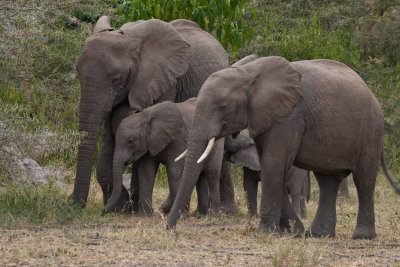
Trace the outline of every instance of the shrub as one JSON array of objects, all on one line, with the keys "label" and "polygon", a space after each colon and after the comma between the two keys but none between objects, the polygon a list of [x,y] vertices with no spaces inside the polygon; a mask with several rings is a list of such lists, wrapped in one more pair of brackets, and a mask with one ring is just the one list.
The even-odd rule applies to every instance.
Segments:
[{"label": "shrub", "polygon": [[112,3],[119,2],[116,13],[124,17],[124,22],[135,21],[142,19],[147,19],[156,18],[168,22],[177,19],[186,19],[194,21],[200,25],[205,30],[215,35],[225,49],[230,48],[232,53],[236,55],[239,48],[243,47],[252,40],[254,32],[253,28],[245,23],[244,18],[248,9],[255,17],[255,10],[247,7],[248,0],[155,0],[130,0],[120,1],[112,0]]}]

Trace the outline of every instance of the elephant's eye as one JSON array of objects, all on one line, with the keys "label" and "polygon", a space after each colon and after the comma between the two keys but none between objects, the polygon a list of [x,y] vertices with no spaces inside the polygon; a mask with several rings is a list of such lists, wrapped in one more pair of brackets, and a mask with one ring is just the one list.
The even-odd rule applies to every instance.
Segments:
[{"label": "elephant's eye", "polygon": [[228,104],[228,103],[224,101],[225,102],[223,102],[220,104],[218,109],[221,111],[225,110],[227,108]]},{"label": "elephant's eye", "polygon": [[119,80],[120,82],[121,77],[122,76],[119,75],[115,76],[112,80],[112,82],[114,85],[118,84]]},{"label": "elephant's eye", "polygon": [[127,142],[129,145],[133,144],[134,140],[133,138],[129,138],[127,141]]}]

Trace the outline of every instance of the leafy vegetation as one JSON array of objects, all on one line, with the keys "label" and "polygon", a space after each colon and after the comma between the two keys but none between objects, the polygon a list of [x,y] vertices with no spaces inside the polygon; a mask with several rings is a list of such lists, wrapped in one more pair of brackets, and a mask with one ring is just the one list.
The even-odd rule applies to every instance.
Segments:
[{"label": "leafy vegetation", "polygon": [[214,34],[226,50],[229,48],[234,56],[237,53],[239,48],[243,47],[252,40],[254,32],[253,28],[247,24],[245,19],[246,11],[250,11],[255,17],[255,10],[248,7],[249,0],[156,0],[128,0],[122,1],[112,0],[113,3],[118,2],[117,13],[124,18],[124,22],[135,21],[142,19],[147,20],[147,19],[156,18],[168,22],[177,19],[186,19],[194,21],[198,23],[202,29]]}]

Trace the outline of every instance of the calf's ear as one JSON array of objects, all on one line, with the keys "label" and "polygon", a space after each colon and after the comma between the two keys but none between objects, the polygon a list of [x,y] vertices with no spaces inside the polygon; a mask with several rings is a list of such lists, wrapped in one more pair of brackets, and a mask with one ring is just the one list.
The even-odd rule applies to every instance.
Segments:
[{"label": "calf's ear", "polygon": [[151,155],[154,156],[160,153],[166,148],[169,143],[178,138],[186,138],[186,133],[187,131],[184,124],[183,118],[176,104],[169,101],[165,101],[156,105],[150,108],[152,109],[150,116],[149,127],[148,148]]}]

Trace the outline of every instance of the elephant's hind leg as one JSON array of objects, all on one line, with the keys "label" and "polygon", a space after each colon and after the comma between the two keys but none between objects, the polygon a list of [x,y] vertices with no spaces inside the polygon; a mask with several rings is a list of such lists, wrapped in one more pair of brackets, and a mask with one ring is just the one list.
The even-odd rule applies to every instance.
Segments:
[{"label": "elephant's hind leg", "polygon": [[318,237],[328,236],[329,237],[335,237],[336,215],[336,202],[340,181],[338,177],[334,175],[328,176],[324,175],[314,172],[320,189],[319,202],[317,212],[315,217],[310,227],[306,232],[307,236]]},{"label": "elephant's hind leg", "polygon": [[375,225],[374,208],[374,192],[377,173],[378,167],[374,169],[370,168],[362,170],[363,171],[353,173],[353,178],[357,189],[358,195],[359,205],[356,228],[352,238],[357,239],[372,239],[376,237]]}]

